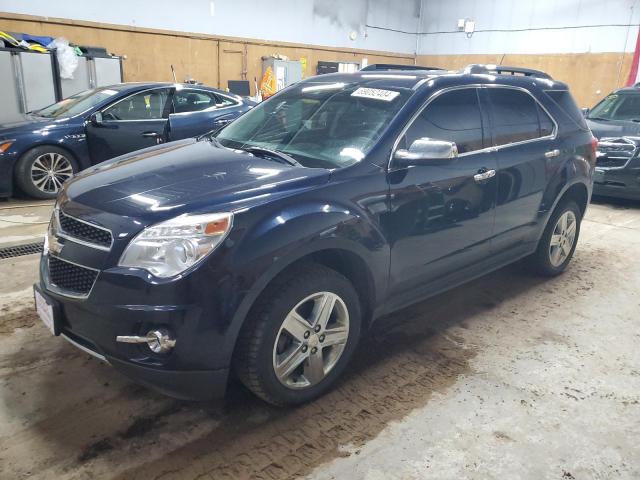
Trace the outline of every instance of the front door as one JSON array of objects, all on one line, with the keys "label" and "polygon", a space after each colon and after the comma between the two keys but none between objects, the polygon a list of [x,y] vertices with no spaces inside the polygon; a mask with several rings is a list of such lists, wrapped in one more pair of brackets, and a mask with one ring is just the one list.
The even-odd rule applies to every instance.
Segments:
[{"label": "front door", "polygon": [[388,175],[390,187],[390,211],[384,216],[383,227],[391,242],[390,294],[406,303],[440,289],[439,280],[487,257],[494,224],[496,188],[496,161],[492,152],[483,149],[489,144],[483,126],[487,121],[480,107],[478,89],[471,86],[442,93],[429,100],[426,106],[409,127],[397,148],[405,148],[420,137],[456,142],[459,153],[457,158],[435,161],[430,165],[394,169],[392,164]]},{"label": "front door", "polygon": [[86,128],[87,138],[91,159],[93,164],[127,153],[165,142],[167,137],[168,100],[171,92],[170,88],[156,88],[136,93],[116,102],[101,111],[102,119],[96,123],[88,122]]}]

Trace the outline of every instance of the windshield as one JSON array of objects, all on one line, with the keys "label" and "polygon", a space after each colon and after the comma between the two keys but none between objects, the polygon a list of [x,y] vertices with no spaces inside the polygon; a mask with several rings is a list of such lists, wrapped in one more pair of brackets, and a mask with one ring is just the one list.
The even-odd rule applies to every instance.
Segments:
[{"label": "windshield", "polygon": [[409,89],[395,87],[391,89],[371,88],[342,83],[304,83],[298,86],[291,87],[277,96],[262,103],[219,132],[216,137],[221,144],[230,148],[245,149],[251,147],[258,147],[286,153],[306,167],[337,168],[348,166],[363,159],[380,137],[385,128],[412,93]]},{"label": "windshield", "polygon": [[611,94],[594,107],[590,112],[588,116],[589,119],[616,120],[640,121],[640,95],[636,94]]},{"label": "windshield", "polygon": [[31,113],[43,117],[51,118],[68,117],[79,114],[99,104],[105,100],[118,93],[118,91],[113,89],[94,89],[84,91],[73,95],[56,103]]}]

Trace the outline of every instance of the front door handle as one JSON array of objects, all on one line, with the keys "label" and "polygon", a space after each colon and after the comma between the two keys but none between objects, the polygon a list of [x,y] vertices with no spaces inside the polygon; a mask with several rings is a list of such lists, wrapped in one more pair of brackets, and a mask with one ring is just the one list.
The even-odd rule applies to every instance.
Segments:
[{"label": "front door handle", "polygon": [[560,151],[559,149],[555,149],[545,153],[545,157],[547,158],[551,158],[556,157],[560,155]]},{"label": "front door handle", "polygon": [[146,132],[142,132],[141,136],[147,138],[155,138],[156,144],[160,144],[163,143],[163,139],[162,134],[161,134],[157,132],[150,131]]},{"label": "front door handle", "polygon": [[496,175],[496,171],[492,169],[493,170],[480,169],[482,170],[478,173],[474,175],[474,179],[477,183],[481,183],[495,176]]}]

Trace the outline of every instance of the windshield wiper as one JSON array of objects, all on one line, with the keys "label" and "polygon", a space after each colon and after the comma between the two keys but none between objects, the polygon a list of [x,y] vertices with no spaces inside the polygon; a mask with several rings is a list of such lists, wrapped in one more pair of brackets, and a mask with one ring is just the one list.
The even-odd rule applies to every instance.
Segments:
[{"label": "windshield wiper", "polygon": [[610,119],[599,117],[587,117],[587,119],[593,120],[606,121],[610,121]]},{"label": "windshield wiper", "polygon": [[298,166],[302,167],[303,165],[299,162],[289,155],[281,152],[260,147],[253,146],[241,149],[247,152],[265,156],[269,156],[274,157],[283,161],[283,162],[293,166]]}]

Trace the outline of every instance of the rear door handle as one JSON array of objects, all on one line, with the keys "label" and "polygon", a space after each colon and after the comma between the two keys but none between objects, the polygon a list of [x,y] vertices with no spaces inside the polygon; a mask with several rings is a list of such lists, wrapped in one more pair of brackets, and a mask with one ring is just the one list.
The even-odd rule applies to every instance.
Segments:
[{"label": "rear door handle", "polygon": [[478,183],[480,183],[493,177],[496,175],[496,171],[492,169],[492,170],[481,171],[485,169],[483,169],[480,171],[481,172],[474,175],[474,180]]},{"label": "rear door handle", "polygon": [[156,132],[143,132],[141,135],[144,137],[153,137],[155,138],[160,136],[160,134]]},{"label": "rear door handle", "polygon": [[547,158],[551,158],[556,157],[560,155],[560,151],[559,149],[555,149],[545,153],[545,157]]}]

